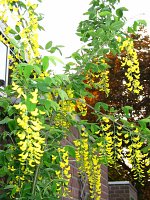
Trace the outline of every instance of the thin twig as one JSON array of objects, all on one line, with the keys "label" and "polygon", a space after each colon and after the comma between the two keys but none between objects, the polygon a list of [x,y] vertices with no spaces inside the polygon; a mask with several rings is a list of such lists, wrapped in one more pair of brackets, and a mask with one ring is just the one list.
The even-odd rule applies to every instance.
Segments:
[{"label": "thin twig", "polygon": [[39,164],[36,168],[34,179],[32,190],[32,195],[36,194],[35,193],[36,184],[39,170],[40,165]]}]

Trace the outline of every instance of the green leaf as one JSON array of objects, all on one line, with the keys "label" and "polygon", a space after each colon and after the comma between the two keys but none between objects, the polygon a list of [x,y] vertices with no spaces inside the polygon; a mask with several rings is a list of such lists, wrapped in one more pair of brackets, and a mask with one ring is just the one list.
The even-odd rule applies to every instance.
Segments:
[{"label": "green leaf", "polygon": [[8,32],[12,34],[16,34],[18,33],[14,30],[12,29]]},{"label": "green leaf", "polygon": [[62,60],[55,56],[49,56],[49,60],[56,66],[56,61],[62,64],[64,64]]},{"label": "green leaf", "polygon": [[10,38],[10,41],[13,46],[18,48],[19,50],[19,46],[17,42],[14,38]]},{"label": "green leaf", "polygon": [[81,60],[81,58],[82,58],[78,52],[74,52],[72,55],[72,59],[73,58],[76,60]]},{"label": "green leaf", "polygon": [[3,98],[1,98],[0,101],[0,107],[4,107],[2,108],[7,109],[9,105],[8,101]]},{"label": "green leaf", "polygon": [[65,67],[65,71],[68,72],[69,72],[69,71],[71,68],[71,66],[75,66],[75,63],[71,62],[70,62],[66,64]]},{"label": "green leaf", "polygon": [[8,126],[10,130],[11,131],[15,130],[17,125],[16,120],[12,120],[8,122]]},{"label": "green leaf", "polygon": [[45,92],[49,92],[49,89],[47,83],[44,82],[46,81],[42,81],[38,82],[37,86],[40,91]]},{"label": "green leaf", "polygon": [[55,194],[57,189],[57,182],[54,180],[52,183],[51,189],[52,189],[53,194]]},{"label": "green leaf", "polygon": [[52,47],[49,51],[50,53],[54,53],[57,49],[57,47]]},{"label": "green leaf", "polygon": [[25,104],[26,104],[28,112],[29,111],[30,112],[35,110],[36,106],[36,104],[34,104],[30,101],[30,97],[27,97]]},{"label": "green leaf", "polygon": [[40,25],[38,25],[38,28],[41,32],[41,30],[45,31],[44,27]]},{"label": "green leaf", "polygon": [[18,65],[19,70],[20,74],[20,75],[24,75],[26,77],[24,78],[29,78],[30,74],[31,75],[33,68],[33,66],[26,63],[22,63]]},{"label": "green leaf", "polygon": [[49,59],[51,63],[54,63],[52,64],[56,66],[56,62],[54,57],[52,56],[50,56]]},{"label": "green leaf", "polygon": [[120,29],[124,26],[124,22],[120,21],[115,21],[117,22],[113,22],[110,27],[110,29],[116,31]]},{"label": "green leaf", "polygon": [[116,13],[119,18],[121,18],[123,16],[123,12],[120,8],[116,10]]},{"label": "green leaf", "polygon": [[[0,168],[0,177],[4,177],[8,172],[8,170],[6,166],[4,166]],[[7,187],[7,186],[6,185],[6,187]],[[4,187],[4,189],[5,189],[5,188]]]},{"label": "green leaf", "polygon": [[56,104],[58,103],[52,100],[40,99],[39,102],[48,110],[50,110],[50,108],[54,109],[55,111],[59,110],[59,104]]},{"label": "green leaf", "polygon": [[99,36],[101,40],[105,40],[106,36],[106,34],[104,30],[102,29],[104,28],[99,28],[99,30],[98,28],[96,32],[97,36]]},{"label": "green leaf", "polygon": [[89,71],[87,70],[92,70],[92,72],[98,72],[99,68],[98,65],[90,62],[86,64],[85,69],[85,70]]},{"label": "green leaf", "polygon": [[32,72],[33,68],[34,67],[30,65],[27,65],[24,67],[23,74],[24,72],[24,76],[27,80],[29,78]]},{"label": "green leaf", "polygon": [[109,11],[103,11],[98,14],[102,17],[104,17],[112,14],[111,13],[110,11]]},{"label": "green leaf", "polygon": [[58,93],[60,97],[63,101],[68,99],[68,97],[67,93],[63,90],[59,89],[58,92]]},{"label": "green leaf", "polygon": [[41,68],[39,66],[35,65],[34,64],[33,69],[37,74],[41,74]]},{"label": "green leaf", "polygon": [[50,106],[56,111],[60,109],[59,104],[54,101],[50,100]]},{"label": "green leaf", "polygon": [[137,22],[139,26],[144,25],[142,26],[147,26],[147,22],[144,20],[137,20]]},{"label": "green leaf", "polygon": [[0,124],[6,124],[12,120],[12,118],[11,120],[8,116],[6,117],[2,120],[1,119]]},{"label": "green leaf", "polygon": [[75,148],[73,146],[67,145],[65,146],[65,150],[67,150],[69,154],[72,158],[73,158],[77,157],[75,155]]},{"label": "green leaf", "polygon": [[108,111],[109,107],[108,104],[101,102],[97,102],[94,107],[94,108],[96,111],[100,111],[101,106],[105,111]]},{"label": "green leaf", "polygon": [[104,70],[108,69],[108,64],[102,63],[101,63],[99,67],[99,69],[102,71],[106,71]]},{"label": "green leaf", "polygon": [[128,27],[128,33],[134,33],[134,29],[132,27]]},{"label": "green leaf", "polygon": [[20,54],[23,60],[25,60],[25,52],[22,48],[20,51]]},{"label": "green leaf", "polygon": [[123,15],[123,11],[128,11],[128,9],[124,7],[121,7],[117,9],[116,12],[117,16],[121,18]]},{"label": "green leaf", "polygon": [[26,9],[26,5],[21,1],[18,1],[18,5],[23,8]]},{"label": "green leaf", "polygon": [[45,46],[46,51],[47,50],[50,49],[52,45],[52,41],[49,41]]},{"label": "green leaf", "polygon": [[136,20],[133,25],[133,30],[136,31],[137,31],[138,24]]},{"label": "green leaf", "polygon": [[45,50],[44,49],[41,45],[40,46],[39,44],[39,49]]},{"label": "green leaf", "polygon": [[16,35],[14,38],[17,40],[20,40],[21,39],[20,35]]},{"label": "green leaf", "polygon": [[3,189],[10,189],[14,188],[14,185],[8,185]]},{"label": "green leaf", "polygon": [[123,107],[122,108],[123,112],[124,112],[126,117],[129,118],[130,116],[129,110],[130,111],[134,110],[133,109],[133,107],[129,106],[125,106]]},{"label": "green leaf", "polygon": [[148,153],[149,151],[150,146],[147,146],[143,148],[140,150],[144,153]]},{"label": "green leaf", "polygon": [[44,56],[42,59],[43,72],[44,71],[46,71],[48,69],[49,65],[49,57],[48,56]]},{"label": "green leaf", "polygon": [[11,192],[11,194],[12,196],[17,193],[17,185],[14,185],[14,187]]},{"label": "green leaf", "polygon": [[15,27],[15,28],[18,33],[20,32],[20,28],[17,24]]},{"label": "green leaf", "polygon": [[31,188],[31,183],[26,183],[23,188],[25,190],[30,190]]},{"label": "green leaf", "polygon": [[13,106],[9,106],[7,112],[8,110],[8,115],[11,116],[16,112],[15,108]]},{"label": "green leaf", "polygon": [[142,129],[147,129],[147,123],[149,123],[150,125],[150,118],[147,118],[139,120],[139,122],[138,122],[140,125]]},{"label": "green leaf", "polygon": [[42,103],[45,107],[48,111],[49,110],[51,106],[51,101],[47,100],[43,100]]}]

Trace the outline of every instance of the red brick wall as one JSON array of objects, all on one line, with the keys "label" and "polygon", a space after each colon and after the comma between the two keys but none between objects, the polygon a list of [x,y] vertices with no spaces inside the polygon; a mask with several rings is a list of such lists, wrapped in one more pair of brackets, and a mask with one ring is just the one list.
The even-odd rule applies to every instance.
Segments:
[{"label": "red brick wall", "polygon": [[133,185],[129,183],[131,182],[125,181],[117,181],[119,182],[115,181],[117,182],[109,182],[109,200],[137,200],[137,193],[136,189],[132,186]]},{"label": "red brick wall", "polygon": [[102,191],[101,196],[101,200],[108,200],[108,195],[109,197],[108,190],[108,167],[107,167],[103,165],[101,165],[101,193]]}]

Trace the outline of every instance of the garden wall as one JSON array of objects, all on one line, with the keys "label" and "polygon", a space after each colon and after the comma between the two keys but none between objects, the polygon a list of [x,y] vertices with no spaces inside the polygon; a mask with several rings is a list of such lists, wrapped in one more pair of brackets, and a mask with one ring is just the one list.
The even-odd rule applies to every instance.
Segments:
[{"label": "garden wall", "polygon": [[107,183],[109,184],[109,200],[135,200],[139,199],[137,197],[137,191],[129,181],[113,181],[115,182],[111,182]]}]

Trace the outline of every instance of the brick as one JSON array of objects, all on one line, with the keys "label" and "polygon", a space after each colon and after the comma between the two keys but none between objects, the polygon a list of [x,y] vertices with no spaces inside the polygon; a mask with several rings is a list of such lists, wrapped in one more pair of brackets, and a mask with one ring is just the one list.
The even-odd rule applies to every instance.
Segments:
[{"label": "brick", "polygon": [[120,188],[123,189],[128,189],[129,191],[129,185],[120,185]]},{"label": "brick", "polygon": [[107,173],[108,171],[108,167],[104,165],[101,165],[101,169]]},{"label": "brick", "polygon": [[110,194],[110,198],[117,197],[118,197],[118,194],[113,193],[115,194]]},{"label": "brick", "polygon": [[79,138],[79,134],[78,130],[74,127],[72,127],[71,126],[70,131],[72,131],[72,132],[75,137],[75,138]]},{"label": "brick", "polygon": [[101,197],[102,198],[105,200],[109,199],[108,198],[108,193],[106,193],[102,192]]},{"label": "brick", "polygon": [[70,181],[70,186],[77,189],[80,189],[80,184],[78,179],[74,177],[72,177]]},{"label": "brick", "polygon": [[[108,180],[104,179],[102,175],[101,180],[101,184],[105,185],[108,185]],[[107,186],[107,187],[108,187],[109,186]]]},{"label": "brick", "polygon": [[78,173],[78,169],[76,168],[74,168],[73,171],[73,175],[78,177],[80,175]]},{"label": "brick", "polygon": [[125,189],[125,191],[124,189],[125,193],[129,193],[129,189]]},{"label": "brick", "polygon": [[74,188],[73,187],[71,191],[72,197],[79,199],[80,199],[80,191]]},{"label": "brick", "polygon": [[122,194],[126,193],[125,192],[125,190],[121,189],[120,189],[116,191],[119,193]]},{"label": "brick", "polygon": [[104,186],[105,185],[101,185],[101,191],[107,193],[108,193],[108,187]]},{"label": "brick", "polygon": [[116,190],[119,188],[115,185],[110,185],[112,186],[108,186],[112,188],[110,189]]}]

